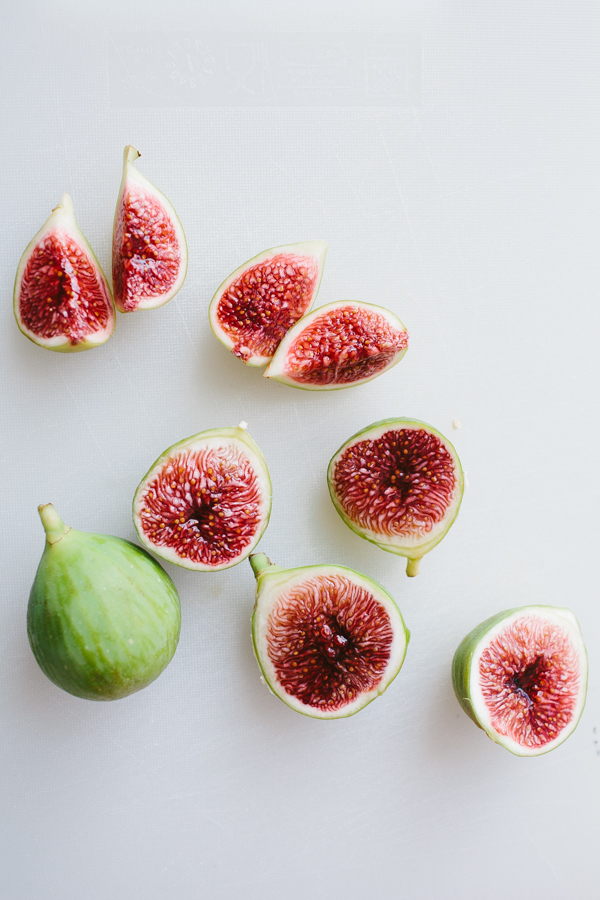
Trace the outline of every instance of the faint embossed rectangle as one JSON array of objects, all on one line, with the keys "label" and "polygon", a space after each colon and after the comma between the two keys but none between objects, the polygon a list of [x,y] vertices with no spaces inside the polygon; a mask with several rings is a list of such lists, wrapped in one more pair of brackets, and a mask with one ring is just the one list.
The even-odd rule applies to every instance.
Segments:
[{"label": "faint embossed rectangle", "polygon": [[418,34],[348,33],[344,34],[255,33],[114,32],[109,35],[110,103],[114,108],[149,107],[412,107],[420,105],[421,48]]}]

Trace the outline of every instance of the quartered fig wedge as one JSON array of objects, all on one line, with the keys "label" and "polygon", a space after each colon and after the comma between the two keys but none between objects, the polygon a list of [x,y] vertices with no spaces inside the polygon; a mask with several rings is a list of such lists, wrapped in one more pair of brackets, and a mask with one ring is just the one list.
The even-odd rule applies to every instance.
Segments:
[{"label": "quartered fig wedge", "polygon": [[381,586],[364,575],[342,566],[320,565],[285,570],[271,563],[263,553],[251,555],[250,561],[257,580],[256,600],[252,620],[252,634],[255,653],[265,680],[271,691],[292,709],[307,716],[324,719],[351,716],[383,693],[399,672],[404,660],[410,634],[393,599]]},{"label": "quartered fig wedge", "polygon": [[345,388],[367,382],[379,376],[399,362],[408,348],[408,334],[403,324],[394,313],[382,307],[364,303],[344,301],[326,305],[305,316],[288,332],[279,345],[271,362],[265,372],[265,376],[297,388],[309,390],[329,390]]},{"label": "quartered fig wedge", "polygon": [[360,431],[343,444],[331,460],[328,469],[328,485],[334,506],[345,523],[360,536],[374,543],[382,549],[408,558],[407,576],[418,575],[421,558],[442,540],[457,516],[462,498],[464,482],[460,462],[452,444],[433,427],[417,420],[405,418],[393,418],[377,422]]},{"label": "quartered fig wedge", "polygon": [[27,616],[28,636],[33,653],[42,670],[55,685],[78,697],[91,700],[116,700],[140,690],[156,679],[172,659],[178,644],[181,617],[178,593],[170,577],[146,551],[125,540],[108,535],[83,532],[67,527],[50,503],[38,508],[46,534],[45,547],[30,594]]},{"label": "quartered fig wedge", "polygon": [[210,302],[209,315],[211,327],[217,338],[236,356],[250,366],[264,366],[268,364],[281,340],[293,325],[310,310],[318,291],[328,246],[324,241],[309,241],[272,248],[259,254],[235,270],[220,286]]},{"label": "quartered fig wedge", "polygon": [[100,266],[89,244],[77,225],[72,202],[68,194],[64,194],[61,201],[25,250],[18,266],[14,289],[14,311],[18,327],[25,336],[38,345],[47,349],[62,352],[72,352],[90,349],[106,342],[114,330],[115,312],[110,290]]},{"label": "quartered fig wedge", "polygon": [[265,461],[258,447],[243,427],[212,429],[195,435],[168,448],[154,463],[137,488],[133,504],[134,523],[143,544],[164,560],[195,571],[215,571],[236,565],[250,554],[260,539],[267,525],[271,508],[271,482]]},{"label": "quartered fig wedge", "polygon": [[570,609],[533,605],[500,612],[479,625],[465,637],[455,653],[452,669],[453,686],[460,705],[467,714],[490,738],[518,756],[535,756],[549,752],[569,737],[578,723],[585,704],[587,681],[587,656],[578,622]]},{"label": "quartered fig wedge", "polygon": [[124,153],[123,172],[114,219],[112,272],[115,301],[118,309],[123,312],[160,307],[170,301],[181,288],[186,277],[188,260],[186,239],[179,219],[170,201],[136,169],[133,164],[141,155],[133,146],[126,146]]}]

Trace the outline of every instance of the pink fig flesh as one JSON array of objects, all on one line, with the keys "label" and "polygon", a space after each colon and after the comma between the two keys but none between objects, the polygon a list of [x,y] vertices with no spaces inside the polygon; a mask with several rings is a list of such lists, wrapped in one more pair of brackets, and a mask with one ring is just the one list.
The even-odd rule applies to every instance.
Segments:
[{"label": "pink fig flesh", "polygon": [[457,700],[464,711],[492,740],[518,756],[537,756],[551,751],[567,739],[576,727],[585,706],[587,682],[587,654],[577,619],[570,609],[541,605],[531,605],[502,611],[476,626],[462,641],[455,652],[452,665],[452,680]]},{"label": "pink fig flesh", "polygon": [[558,737],[563,729],[571,722],[581,688],[580,681],[580,659],[568,633],[555,623],[540,620],[537,616],[526,615],[512,622],[493,639],[480,656],[479,669],[481,691],[494,730],[518,744],[534,750],[543,748]]},{"label": "pink fig flesh", "polygon": [[160,307],[172,299],[184,283],[187,271],[187,246],[182,226],[169,199],[140,173],[133,163],[141,156],[135,147],[128,145],[124,151],[123,173],[115,213],[113,232],[113,281],[116,306],[122,312]]},{"label": "pink fig flesh", "polygon": [[272,563],[264,554],[256,553],[249,558],[257,580],[256,600],[252,620],[252,636],[256,657],[268,687],[291,709],[313,718],[330,719],[353,715],[383,693],[399,672],[404,660],[410,636],[396,603],[383,587],[364,575],[348,568],[334,565],[317,565],[286,570]]},{"label": "pink fig flesh", "polygon": [[157,547],[167,547],[175,551],[181,558],[206,565],[219,565],[238,557],[249,544],[262,520],[262,494],[256,473],[247,458],[240,452],[227,454],[211,449],[205,449],[195,453],[184,452],[172,458],[169,466],[148,483],[143,496],[144,508],[140,515],[142,529],[149,542]]},{"label": "pink fig flesh", "polygon": [[236,356],[249,366],[264,366],[268,364],[281,341],[289,330],[311,307],[320,285],[328,246],[324,241],[314,240],[271,248],[257,255],[235,270],[221,285],[211,300],[209,315],[211,327],[217,338]]},{"label": "pink fig flesh", "polygon": [[456,487],[455,463],[447,448],[437,435],[424,429],[401,429],[385,431],[378,439],[359,441],[350,445],[336,460],[331,473],[331,485],[346,516],[361,529],[372,531],[384,537],[397,536],[423,538],[443,519],[454,496]]},{"label": "pink fig flesh", "polygon": [[27,329],[45,340],[66,335],[73,346],[81,343],[99,329],[107,329],[112,316],[112,309],[104,284],[98,279],[96,267],[78,244],[66,233],[56,232],[48,235],[31,256],[24,271],[19,300],[21,319]]},{"label": "pink fig flesh", "polygon": [[389,660],[394,634],[388,612],[366,588],[341,575],[314,576],[290,589],[274,607],[268,621],[268,653],[279,682],[285,692],[306,706],[333,712],[355,702],[359,696],[377,689]]},{"label": "pink fig flesh", "polygon": [[371,380],[400,361],[408,347],[408,334],[402,322],[390,311],[374,305],[346,301],[327,305],[314,311],[299,321],[282,341],[265,373],[269,377],[295,387],[311,390],[340,389]]},{"label": "pink fig flesh", "polygon": [[282,254],[248,270],[227,288],[219,302],[216,315],[220,326],[231,335],[234,345],[231,352],[244,361],[252,356],[271,357],[282,339],[292,325],[302,317],[312,301],[319,273],[318,266],[313,258]]},{"label": "pink fig flesh", "polygon": [[115,313],[110,290],[100,266],[89,244],[77,225],[72,202],[68,194],[64,194],[60,202],[27,247],[18,265],[14,290],[14,312],[20,330],[33,342],[48,349],[61,352],[71,352],[85,350],[104,343],[111,336],[115,322]]},{"label": "pink fig flesh", "polygon": [[144,545],[166,560],[187,568],[204,571],[226,568],[246,558],[259,540],[268,522],[271,503],[271,484],[266,464],[258,447],[242,427],[209,430],[182,441],[170,448],[155,462],[138,487],[134,500],[134,522]]},{"label": "pink fig flesh", "polygon": [[341,518],[356,533],[385,550],[407,558],[407,575],[412,577],[418,574],[422,557],[442,540],[455,520],[460,507],[464,486],[464,479],[459,459],[453,446],[439,431],[424,422],[407,418],[391,418],[374,423],[361,430],[342,445],[329,462],[327,477],[331,498]]},{"label": "pink fig flesh", "polygon": [[144,301],[167,295],[171,292],[179,277],[182,264],[181,245],[174,225],[159,199],[137,185],[126,188],[120,200],[115,223],[113,250],[113,279],[115,302],[121,311],[130,312],[144,305]]}]

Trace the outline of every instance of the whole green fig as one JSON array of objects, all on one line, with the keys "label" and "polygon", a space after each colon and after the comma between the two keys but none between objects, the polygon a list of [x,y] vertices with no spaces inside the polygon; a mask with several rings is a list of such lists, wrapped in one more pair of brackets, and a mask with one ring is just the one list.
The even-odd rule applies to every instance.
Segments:
[{"label": "whole green fig", "polygon": [[160,675],[174,655],[179,639],[181,615],[178,593],[170,577],[146,551],[128,541],[113,536],[81,532],[66,526],[51,503],[38,508],[46,536],[46,543],[30,594],[27,615],[28,638],[34,655],[43,672],[57,686],[78,697],[93,700],[120,699],[145,687]]}]

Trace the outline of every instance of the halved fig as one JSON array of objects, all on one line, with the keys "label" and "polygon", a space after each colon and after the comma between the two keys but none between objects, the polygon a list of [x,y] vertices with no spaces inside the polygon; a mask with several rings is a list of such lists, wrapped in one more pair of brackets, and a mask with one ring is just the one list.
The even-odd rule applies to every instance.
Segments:
[{"label": "halved fig", "polygon": [[330,494],[335,507],[342,519],[354,532],[385,550],[408,558],[407,576],[418,575],[421,558],[442,540],[457,516],[462,498],[464,482],[460,461],[452,444],[433,427],[420,421],[406,418],[392,418],[377,422],[360,431],[343,444],[330,461],[327,475]]},{"label": "halved fig", "polygon": [[132,165],[141,156],[135,147],[128,145],[124,151],[123,173],[115,213],[113,233],[113,256],[112,269],[115,300],[118,309],[123,312],[160,307],[172,299],[182,286],[186,277],[188,257],[186,239],[179,219],[170,201]]},{"label": "halved fig", "polygon": [[394,601],[383,587],[366,576],[342,566],[318,565],[287,570],[272,564],[263,553],[251,555],[250,561],[257,580],[256,600],[252,620],[252,634],[255,653],[265,681],[275,695],[294,710],[308,716],[324,719],[347,717],[357,712],[385,691],[403,665],[410,634]]},{"label": "halved fig", "polygon": [[236,356],[250,366],[264,366],[268,364],[281,340],[293,325],[310,310],[318,291],[328,246],[324,241],[310,241],[271,248],[259,254],[239,267],[222,283],[213,297],[209,309],[209,320],[214,334]]},{"label": "halved fig", "polygon": [[364,303],[343,301],[325,305],[304,317],[288,332],[279,345],[271,362],[265,372],[265,376],[297,388],[309,390],[328,390],[345,388],[370,381],[397,364],[408,350],[408,334],[403,324],[394,313],[382,307]]},{"label": "halved fig", "polygon": [[43,226],[29,244],[22,256],[17,270],[14,289],[14,311],[18,327],[24,335],[37,345],[53,351],[66,352],[83,351],[105,343],[112,334],[115,324],[115,312],[111,292],[101,268],[89,244],[77,225],[71,198],[66,192]]},{"label": "halved fig", "polygon": [[195,571],[215,571],[236,565],[250,554],[260,539],[267,525],[271,508],[271,483],[266,463],[257,445],[246,432],[245,427],[213,429],[197,434],[170,447],[157,459],[138,486],[133,503],[133,520],[142,544],[164,560]]},{"label": "halved fig", "polygon": [[569,609],[538,605],[504,610],[481,623],[466,636],[455,653],[452,668],[453,686],[460,705],[467,714],[490,738],[518,756],[534,756],[546,753],[558,746],[574,731],[585,705],[587,682],[587,656],[578,622]]}]

